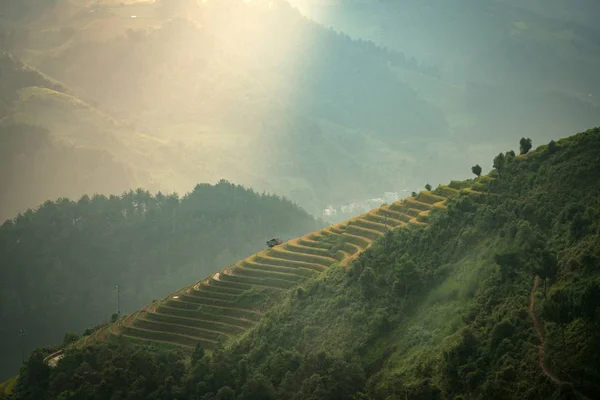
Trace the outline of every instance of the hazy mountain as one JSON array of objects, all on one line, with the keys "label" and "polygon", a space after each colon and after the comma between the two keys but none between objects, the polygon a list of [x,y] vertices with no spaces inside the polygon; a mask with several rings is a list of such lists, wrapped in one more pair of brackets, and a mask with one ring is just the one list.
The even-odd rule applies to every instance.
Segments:
[{"label": "hazy mountain", "polygon": [[[330,203],[438,182],[469,173],[465,155],[481,164],[489,160],[496,146],[507,146],[525,134],[540,142],[599,123],[600,109],[596,102],[597,32],[581,18],[546,15],[535,2],[528,8],[502,2],[341,2],[328,8],[328,14],[310,16],[347,33],[336,33],[306,19],[283,1],[134,2],[32,1],[4,4],[0,21],[2,46],[20,59],[69,88],[68,98],[26,88],[4,109],[11,117],[45,126],[53,137],[66,138],[71,145],[101,149],[127,168],[137,184],[153,190],[181,191],[198,181],[215,182],[223,178],[287,195],[313,212]],[[104,186],[73,186],[70,194],[105,190]],[[373,39],[387,50],[362,39]]]},{"label": "hazy mountain", "polygon": [[439,72],[438,80],[403,73],[403,80],[417,92],[443,111],[456,138],[470,137],[481,147],[494,141],[502,147],[513,132],[519,131],[542,141],[561,136],[561,131],[580,130],[600,123],[600,80],[596,71],[600,70],[600,31],[596,25],[589,23],[591,16],[598,15],[598,5],[593,1],[568,2],[514,1],[492,0],[486,1],[464,0],[339,1],[325,2],[306,0],[290,0],[306,15],[326,25],[345,32],[356,38],[368,39],[417,59]]},{"label": "hazy mountain", "polygon": [[[138,184],[156,190],[180,190],[198,181],[215,181],[223,177],[287,195],[314,211],[329,201],[339,201],[356,194],[367,196],[401,185],[420,184],[433,168],[425,158],[431,137],[444,142],[449,133],[445,115],[399,78],[398,71],[427,72],[427,68],[376,46],[328,30],[304,18],[284,2],[164,2],[121,5],[109,2],[94,3],[58,1],[49,3],[32,1],[4,12],[5,47],[39,71],[67,85],[88,111],[82,115],[81,106],[75,106],[71,116],[64,105],[67,101],[43,93],[34,97],[21,94],[8,108],[22,120],[32,120],[76,145],[103,148],[132,170]],[[106,126],[107,118],[114,120],[114,129]],[[80,192],[91,190],[77,187]]]}]

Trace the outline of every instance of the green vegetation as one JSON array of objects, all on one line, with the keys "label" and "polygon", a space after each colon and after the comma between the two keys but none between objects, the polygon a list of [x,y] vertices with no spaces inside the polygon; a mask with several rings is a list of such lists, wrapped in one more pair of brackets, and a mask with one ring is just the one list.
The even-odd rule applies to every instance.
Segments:
[{"label": "green vegetation", "polygon": [[[75,202],[64,198],[54,202],[48,201],[35,210],[29,210],[0,226],[0,248],[3,278],[0,282],[0,351],[3,361],[0,376],[14,374],[21,356],[18,333],[24,327],[28,333],[24,343],[28,349],[48,343],[59,343],[66,329],[81,332],[108,319],[117,309],[117,294],[114,286],[119,284],[122,311],[131,311],[147,305],[160,294],[165,294],[265,247],[264,242],[273,236],[294,237],[314,230],[320,226],[313,218],[290,202],[273,195],[260,195],[245,188],[222,181],[216,185],[201,184],[181,198],[176,194],[151,194],[143,190],[107,197],[101,195],[85,196]],[[88,334],[103,334],[88,330]]]},{"label": "green vegetation", "polygon": [[[431,193],[450,192],[456,195],[446,202],[446,210],[433,212],[428,226],[414,225],[390,231],[368,246],[347,268],[334,264],[323,273],[301,283],[293,290],[279,292],[278,300],[246,334],[224,344],[218,341],[209,354],[202,347],[190,348],[189,365],[181,352],[126,345],[118,335],[106,344],[69,348],[55,369],[46,367],[35,354],[22,370],[14,399],[42,399],[67,393],[99,393],[119,363],[122,396],[133,396],[134,389],[147,398],[158,398],[168,389],[167,397],[179,399],[259,398],[314,399],[437,399],[482,398],[505,399],[555,399],[597,398],[600,394],[597,375],[600,340],[598,326],[600,279],[596,266],[600,255],[600,187],[595,177],[600,175],[600,129],[594,129],[555,143],[554,151],[543,145],[525,157],[506,156],[502,174],[491,173],[485,181],[485,194],[472,188],[482,180],[452,183],[462,191],[441,187]],[[321,241],[333,227],[305,240]],[[531,316],[543,327],[542,343]],[[544,372],[540,366],[539,354],[543,355]],[[148,380],[157,373],[170,375]],[[344,232],[350,227],[340,226],[334,229]],[[140,356],[147,361],[132,365]],[[532,288],[535,275],[541,280]],[[81,378],[65,380],[65,376]]]}]

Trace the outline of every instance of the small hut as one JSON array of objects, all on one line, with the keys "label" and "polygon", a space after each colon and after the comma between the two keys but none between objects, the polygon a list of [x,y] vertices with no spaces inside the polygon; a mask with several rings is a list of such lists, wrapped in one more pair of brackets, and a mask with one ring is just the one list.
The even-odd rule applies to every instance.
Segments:
[{"label": "small hut", "polygon": [[274,238],[268,241],[267,242],[267,246],[268,244],[269,248],[272,248],[283,243],[279,238]]}]

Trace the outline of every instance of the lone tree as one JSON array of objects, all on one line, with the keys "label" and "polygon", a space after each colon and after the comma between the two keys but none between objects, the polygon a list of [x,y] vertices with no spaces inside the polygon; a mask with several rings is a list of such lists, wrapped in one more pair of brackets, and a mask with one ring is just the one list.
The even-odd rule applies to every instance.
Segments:
[{"label": "lone tree", "polygon": [[531,150],[532,146],[532,140],[529,138],[521,138],[520,141],[520,153],[521,155],[526,154]]},{"label": "lone tree", "polygon": [[482,172],[482,169],[478,164],[474,166],[473,165],[471,169],[474,174],[479,178]]},{"label": "lone tree", "polygon": [[505,157],[503,153],[499,153],[498,156],[495,157],[493,161],[493,167],[500,173],[503,168],[504,168],[505,164]]},{"label": "lone tree", "polygon": [[429,184],[427,184],[426,183],[425,188],[427,191],[431,191],[432,190],[432,186]]}]

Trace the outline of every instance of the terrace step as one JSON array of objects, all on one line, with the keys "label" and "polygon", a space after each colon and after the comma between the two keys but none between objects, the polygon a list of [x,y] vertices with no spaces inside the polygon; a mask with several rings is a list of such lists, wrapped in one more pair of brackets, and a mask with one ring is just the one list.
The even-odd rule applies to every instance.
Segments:
[{"label": "terrace step", "polygon": [[392,227],[376,222],[370,221],[366,219],[361,218],[357,218],[354,222],[355,222],[355,224],[361,227],[382,233],[386,233]]},{"label": "terrace step", "polygon": [[310,263],[299,261],[295,261],[273,257],[274,256],[258,256],[258,255],[251,259],[251,260],[258,263],[277,266],[283,266],[293,268],[297,268],[310,269],[314,271],[321,272],[327,268],[318,264]]},{"label": "terrace step", "polygon": [[279,248],[272,248],[268,253],[268,255],[278,258],[287,259],[294,261],[301,261],[321,265],[325,267],[329,267],[336,260],[331,257],[325,257],[313,255],[298,253]]},{"label": "terrace step", "polygon": [[245,290],[240,289],[233,287],[233,288],[222,285],[215,285],[212,281],[208,280],[201,284],[197,285],[197,290],[202,291],[209,293],[218,293],[223,294],[238,295],[244,292]]},{"label": "terrace step", "polygon": [[403,220],[399,220],[392,217],[378,214],[379,210],[375,210],[370,212],[365,215],[365,219],[369,221],[378,223],[388,227],[389,228],[395,228],[404,224]]},{"label": "terrace step", "polygon": [[285,248],[287,250],[293,252],[309,254],[318,256],[327,257],[332,257],[328,249],[324,249],[305,246],[298,244],[287,242]]},{"label": "terrace step", "polygon": [[179,300],[169,300],[166,305],[172,308],[177,308],[185,310],[195,311],[202,314],[209,314],[219,313],[222,315],[238,318],[242,318],[257,321],[261,318],[261,313],[251,309],[246,309],[239,307],[209,304],[202,304]]},{"label": "terrace step", "polygon": [[387,218],[392,218],[401,222],[406,223],[411,219],[414,218],[412,215],[406,214],[400,211],[399,211],[392,209],[388,206],[385,206],[378,210],[377,209],[378,215],[385,216],[389,217]]},{"label": "terrace step", "polygon": [[202,298],[214,300],[220,300],[228,302],[236,302],[240,295],[226,294],[217,292],[213,292],[200,290],[201,286],[196,289],[194,288],[188,291],[183,293],[183,294],[199,298]]},{"label": "terrace step", "polygon": [[432,205],[418,200],[417,199],[412,197],[408,197],[405,201],[406,201],[408,207],[422,211],[430,210],[432,207]]},{"label": "terrace step", "polygon": [[370,239],[350,233],[345,233],[344,232],[343,237],[345,241],[352,244],[356,246],[362,251],[372,243],[372,239]]},{"label": "terrace step", "polygon": [[443,197],[436,195],[430,192],[424,192],[422,191],[417,195],[416,200],[420,202],[428,204],[432,206],[437,203],[443,202],[447,199]]},{"label": "terrace step", "polygon": [[421,210],[413,208],[408,207],[405,203],[394,203],[389,206],[389,207],[392,211],[396,211],[411,217],[412,218],[416,217],[421,211]]},{"label": "terrace step", "polygon": [[213,321],[221,322],[225,324],[245,328],[252,326],[257,319],[256,318],[251,320],[244,318],[232,316],[228,316],[221,314],[217,315],[215,314],[202,312],[197,310],[192,310],[170,307],[161,305],[157,308],[157,312],[161,314],[166,315],[202,321]]},{"label": "terrace step", "polygon": [[186,326],[220,332],[227,334],[239,334],[245,332],[245,327],[207,320],[198,319],[181,317],[173,315],[164,314],[157,312],[148,312],[145,316],[145,318],[156,322],[160,322]]},{"label": "terrace step", "polygon": [[332,227],[334,226],[330,227],[329,226],[328,230],[335,234],[340,234],[344,233],[344,230],[337,227]]},{"label": "terrace step", "polygon": [[234,275],[239,276],[245,276],[253,278],[264,279],[275,279],[292,282],[297,282],[301,280],[307,278],[304,276],[287,272],[283,273],[274,271],[267,271],[259,269],[253,269],[244,267],[238,264],[233,269]]},{"label": "terrace step", "polygon": [[188,294],[182,294],[179,298],[180,301],[193,304],[200,305],[215,306],[213,307],[227,308],[238,309],[243,310],[243,308],[239,306],[236,302],[226,301],[222,300],[203,297],[198,297]]},{"label": "terrace step", "polygon": [[238,282],[226,281],[220,279],[222,272],[218,273],[219,279],[215,278],[216,274],[209,280],[209,285],[231,289],[234,289],[244,291],[251,289],[251,285]]},{"label": "terrace step", "polygon": [[203,340],[216,341],[220,339],[229,337],[231,335],[226,335],[220,332],[208,330],[192,327],[164,322],[159,322],[147,320],[143,315],[132,322],[134,327],[148,330],[173,333],[200,339]]},{"label": "terrace step", "polygon": [[301,268],[295,268],[282,266],[278,266],[248,261],[245,260],[240,263],[246,268],[271,272],[276,272],[296,275],[308,278],[315,275],[315,271],[311,269]]},{"label": "terrace step", "polygon": [[197,343],[201,343],[204,348],[211,349],[216,345],[216,341],[195,338],[170,332],[155,331],[129,326],[122,326],[121,329],[124,336],[136,338],[143,340],[149,340],[180,345],[194,349]]},{"label": "terrace step", "polygon": [[286,289],[290,288],[295,285],[295,282],[280,279],[272,278],[265,279],[257,278],[235,274],[235,271],[232,270],[233,274],[222,274],[221,277],[222,280],[234,282],[247,284],[259,287],[271,288],[276,289]]},{"label": "terrace step", "polygon": [[332,243],[327,243],[322,241],[316,240],[309,238],[301,238],[297,240],[299,244],[304,246],[323,249],[325,250],[329,250],[333,245]]},{"label": "terrace step", "polygon": [[167,346],[171,348],[181,348],[190,352],[191,352],[196,348],[194,347],[185,345],[171,342],[167,341],[138,337],[139,336],[133,336],[125,334],[121,334],[122,337],[131,342],[142,344],[148,344],[148,342],[153,343],[157,345],[163,346]]},{"label": "terrace step", "polygon": [[378,231],[370,230],[372,229],[365,228],[355,225],[350,225],[348,229],[348,231],[350,234],[375,240],[381,236],[382,236],[382,233]]}]

